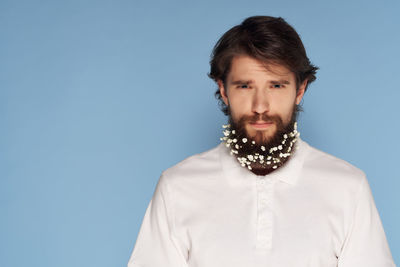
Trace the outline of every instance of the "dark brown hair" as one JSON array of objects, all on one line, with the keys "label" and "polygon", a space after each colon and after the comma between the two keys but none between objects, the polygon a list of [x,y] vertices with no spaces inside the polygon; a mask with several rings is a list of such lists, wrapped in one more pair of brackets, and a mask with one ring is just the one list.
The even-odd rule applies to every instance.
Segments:
[{"label": "dark brown hair", "polygon": [[[214,47],[211,57],[210,64],[210,73],[207,75],[216,82],[220,79],[225,86],[227,76],[230,70],[231,61],[235,56],[246,55],[261,61],[267,64],[279,64],[284,66],[295,74],[297,90],[302,82],[308,80],[307,86],[316,79],[315,75],[318,68],[310,63],[300,37],[297,33],[283,18],[266,16],[254,16],[246,19],[239,25],[235,26],[225,33],[218,41]],[[216,90],[215,95],[224,114],[228,116],[228,109],[222,99],[219,89]]]}]

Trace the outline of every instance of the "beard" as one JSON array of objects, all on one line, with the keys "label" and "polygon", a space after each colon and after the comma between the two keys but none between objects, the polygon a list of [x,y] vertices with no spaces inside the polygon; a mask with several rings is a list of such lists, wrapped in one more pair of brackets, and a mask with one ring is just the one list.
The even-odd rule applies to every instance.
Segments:
[{"label": "beard", "polygon": [[[229,118],[228,121],[231,126],[230,128],[235,130],[233,136],[239,140],[245,138],[249,141],[242,145],[241,152],[247,154],[251,154],[258,151],[256,151],[258,147],[264,146],[268,150],[273,147],[280,145],[283,139],[284,135],[289,133],[294,130],[294,125],[297,119],[300,109],[298,105],[294,105],[292,111],[291,119],[288,123],[284,124],[282,118],[277,115],[270,116],[266,114],[260,114],[252,116],[248,116],[244,115],[236,122],[232,119],[231,112],[228,106],[228,114]],[[276,126],[276,130],[271,137],[268,138],[264,136],[263,131],[256,131],[255,136],[250,136],[245,128],[247,123],[254,123],[261,120],[273,122]]]},{"label": "beard", "polygon": [[[228,106],[229,135],[224,133],[226,137],[224,140],[237,140],[228,144],[242,166],[247,167],[253,172],[259,175],[264,175],[283,165],[290,157],[293,145],[299,135],[296,129],[296,122],[298,114],[301,109],[298,105],[294,105],[292,111],[290,121],[285,124],[279,115],[274,115],[260,114],[240,117],[238,121],[233,120]],[[271,122],[276,126],[275,132],[269,137],[265,136],[263,131],[256,131],[252,137],[247,131],[245,126],[249,123],[254,123],[261,120]],[[263,159],[271,158],[271,161],[260,161],[260,154]],[[255,157],[258,161],[246,159],[252,159]]]}]

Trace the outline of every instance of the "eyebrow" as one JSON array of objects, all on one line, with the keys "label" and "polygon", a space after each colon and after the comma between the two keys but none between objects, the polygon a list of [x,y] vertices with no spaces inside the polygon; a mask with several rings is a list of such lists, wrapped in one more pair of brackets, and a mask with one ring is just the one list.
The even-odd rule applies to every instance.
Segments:
[{"label": "eyebrow", "polygon": [[281,79],[283,80],[273,81],[269,81],[273,84],[289,84],[291,83],[287,80]]},{"label": "eyebrow", "polygon": [[232,82],[233,85],[248,84],[254,83],[254,81],[252,80],[237,80]]},{"label": "eyebrow", "polygon": [[[234,85],[249,84],[254,83],[254,81],[252,80],[238,80],[234,81],[230,84]],[[280,80],[271,80],[270,83],[273,84],[289,84],[291,83],[287,80],[282,79]]]}]

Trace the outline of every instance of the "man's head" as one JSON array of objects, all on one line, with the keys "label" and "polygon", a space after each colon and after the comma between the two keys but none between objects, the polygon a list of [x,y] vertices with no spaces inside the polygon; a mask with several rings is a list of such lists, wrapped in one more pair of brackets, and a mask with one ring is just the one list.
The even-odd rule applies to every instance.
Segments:
[{"label": "man's head", "polygon": [[256,16],[245,19],[240,25],[234,27],[224,34],[217,43],[214,48],[210,64],[211,68],[209,75],[218,85],[217,96],[224,113],[229,116],[230,122],[238,129],[243,129],[247,136],[259,143],[269,143],[278,138],[276,134],[292,129],[292,125],[296,119],[298,106],[309,84],[314,81],[317,68],[310,63],[300,38],[294,29],[281,18],[262,16]]}]

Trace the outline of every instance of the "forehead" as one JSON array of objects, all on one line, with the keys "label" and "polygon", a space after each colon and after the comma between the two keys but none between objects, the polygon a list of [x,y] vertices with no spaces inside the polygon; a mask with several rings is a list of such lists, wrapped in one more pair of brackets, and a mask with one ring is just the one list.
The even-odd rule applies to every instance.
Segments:
[{"label": "forehead", "polygon": [[270,63],[268,64],[254,58],[244,55],[236,56],[232,59],[231,66],[227,79],[230,80],[240,78],[250,78],[250,76],[254,76],[273,79],[277,78],[281,79],[294,80],[295,78],[294,73],[284,66],[280,64],[274,63]]}]

